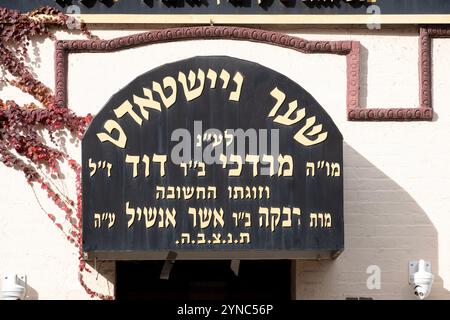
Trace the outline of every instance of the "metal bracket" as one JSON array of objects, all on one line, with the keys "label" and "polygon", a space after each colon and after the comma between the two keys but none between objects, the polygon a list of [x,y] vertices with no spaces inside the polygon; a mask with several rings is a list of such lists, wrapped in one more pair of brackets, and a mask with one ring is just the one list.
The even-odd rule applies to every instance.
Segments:
[{"label": "metal bracket", "polygon": [[233,272],[237,277],[239,273],[240,261],[240,260],[231,260],[231,264],[230,267]]},{"label": "metal bracket", "polygon": [[[412,285],[414,281],[414,275],[418,270],[419,261],[415,260],[413,261],[409,261],[409,266],[408,264],[409,270],[409,284]],[[425,261],[425,271],[431,273],[431,265],[430,261]]]},{"label": "metal bracket", "polygon": [[172,251],[169,251],[160,274],[160,279],[167,280],[169,279],[171,270],[172,270],[174,264],[177,257],[177,253]]}]

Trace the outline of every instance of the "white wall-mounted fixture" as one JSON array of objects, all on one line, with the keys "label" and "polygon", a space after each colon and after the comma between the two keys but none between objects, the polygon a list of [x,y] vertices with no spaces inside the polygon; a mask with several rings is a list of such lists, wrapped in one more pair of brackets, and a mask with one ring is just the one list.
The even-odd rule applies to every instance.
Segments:
[{"label": "white wall-mounted fixture", "polygon": [[420,260],[418,261],[409,261],[409,284],[413,286],[414,290],[414,294],[421,300],[425,299],[430,294],[432,285],[434,280],[434,276],[431,272],[431,261]]},{"label": "white wall-mounted fixture", "polygon": [[26,291],[26,275],[19,275],[11,273],[12,274],[6,274],[2,275],[1,279],[0,288],[0,300],[20,300],[24,299]]}]

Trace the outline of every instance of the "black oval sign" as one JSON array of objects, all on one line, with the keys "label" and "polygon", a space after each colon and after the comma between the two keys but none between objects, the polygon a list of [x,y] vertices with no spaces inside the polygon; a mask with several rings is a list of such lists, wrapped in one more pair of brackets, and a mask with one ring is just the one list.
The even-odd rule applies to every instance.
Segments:
[{"label": "black oval sign", "polygon": [[285,76],[259,64],[225,56],[205,56],[192,58],[164,65],[141,75],[112,97],[94,119],[82,140],[83,234],[83,247],[85,251],[216,251],[265,250],[269,251],[310,250],[343,250],[343,183],[342,136],[333,121],[313,97],[300,86]]}]

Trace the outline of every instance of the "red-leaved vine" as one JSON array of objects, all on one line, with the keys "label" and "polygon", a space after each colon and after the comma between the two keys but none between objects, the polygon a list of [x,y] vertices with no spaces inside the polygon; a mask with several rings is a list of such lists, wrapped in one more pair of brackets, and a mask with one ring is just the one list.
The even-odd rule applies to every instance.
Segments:
[{"label": "red-leaved vine", "polygon": [[[33,103],[21,105],[11,100],[4,101],[0,99],[0,161],[8,167],[22,171],[28,183],[32,188],[36,185],[43,189],[51,200],[64,212],[64,216],[50,213],[46,214],[73,245],[79,249],[79,281],[89,295],[103,299],[112,299],[113,297],[96,292],[90,289],[84,281],[83,274],[91,271],[83,259],[81,237],[82,226],[81,203],[81,166],[65,152],[61,145],[61,140],[55,138],[67,129],[77,140],[81,138],[93,117],[89,114],[83,117],[76,115],[70,108],[57,106],[51,89],[37,79],[32,73],[28,62],[27,47],[32,37],[43,36],[55,39],[52,31],[55,26],[61,29],[67,28],[72,18],[50,7],[43,8],[24,14],[17,11],[4,8],[0,8],[0,68],[3,75],[0,80],[4,83],[14,86],[33,97],[39,102],[40,106]],[[51,177],[55,176],[59,177],[62,173],[60,167],[61,163],[67,163],[76,175],[76,200],[72,200],[53,183]],[[80,23],[81,32],[89,38],[95,37]],[[54,147],[48,145],[41,132],[47,132]],[[66,221],[63,227],[62,218]]]}]

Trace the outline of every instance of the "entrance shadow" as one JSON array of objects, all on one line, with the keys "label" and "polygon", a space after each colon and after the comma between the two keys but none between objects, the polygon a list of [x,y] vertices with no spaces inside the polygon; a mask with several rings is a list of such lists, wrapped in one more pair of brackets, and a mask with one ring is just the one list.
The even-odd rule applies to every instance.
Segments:
[{"label": "entrance shadow", "polygon": [[173,263],[168,279],[161,279],[162,270],[167,270],[164,266],[164,261],[121,261],[117,263],[116,300],[140,300],[144,299],[155,300],[261,300],[291,300],[291,260],[250,260],[240,261],[238,269],[232,270],[230,260],[178,260]]}]

